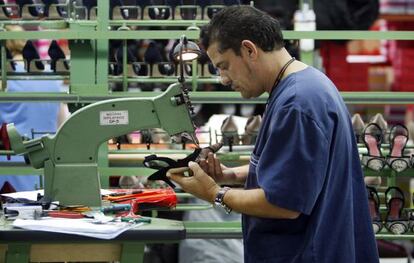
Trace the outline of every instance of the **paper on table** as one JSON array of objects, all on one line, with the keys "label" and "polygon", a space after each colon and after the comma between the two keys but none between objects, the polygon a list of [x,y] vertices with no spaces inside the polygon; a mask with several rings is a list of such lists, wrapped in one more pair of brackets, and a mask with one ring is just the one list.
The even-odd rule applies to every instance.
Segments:
[{"label": "paper on table", "polygon": [[52,218],[43,218],[39,220],[29,220],[17,219],[11,224],[15,227],[31,230],[44,231],[62,233],[79,235],[98,238],[103,239],[112,239],[116,237],[120,234],[129,229],[139,226],[143,225],[143,223],[134,224],[123,222],[112,222],[104,224],[96,224],[92,223],[92,219],[74,219]]},{"label": "paper on table", "polygon": [[[37,198],[38,194],[43,195],[44,195],[44,190],[37,190],[35,191],[24,191],[12,193],[4,194],[0,194],[3,196],[9,197],[17,199],[18,198],[24,198],[30,200],[37,201]],[[106,190],[104,189],[100,189],[101,195],[107,195],[113,193],[113,191]]]}]

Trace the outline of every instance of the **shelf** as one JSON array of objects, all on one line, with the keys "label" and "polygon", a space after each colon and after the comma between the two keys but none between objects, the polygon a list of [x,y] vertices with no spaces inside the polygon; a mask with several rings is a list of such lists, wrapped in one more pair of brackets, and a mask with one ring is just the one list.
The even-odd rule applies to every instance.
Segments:
[{"label": "shelf", "polygon": [[[171,76],[167,77],[130,77],[126,78],[127,82],[132,83],[160,83],[169,84],[176,83],[177,81],[178,76]],[[217,77],[208,78],[202,77],[198,77],[195,81],[199,84],[204,84],[208,83],[213,84],[219,84],[221,80]],[[113,82],[121,82],[125,80],[122,76],[109,76],[108,79]],[[192,79],[187,77],[186,80],[187,83],[191,83]]]},{"label": "shelf", "polygon": [[[184,34],[190,39],[199,39],[199,30],[130,30],[128,31],[94,30],[94,23],[86,24],[93,29],[87,29],[83,22],[72,22],[80,27],[85,26],[83,30],[78,29],[58,30],[26,31],[9,31],[0,33],[0,40],[13,39],[122,39],[177,39]],[[370,40],[374,39],[385,40],[414,40],[414,31],[339,31],[341,30],[327,31],[283,31],[284,39],[305,39],[328,40]]]},{"label": "shelf", "polygon": [[379,18],[389,21],[396,22],[413,22],[414,20],[414,15],[412,14],[381,14]]},{"label": "shelf", "polygon": [[149,26],[160,27],[158,26],[167,27],[189,27],[194,26],[199,27],[205,25],[210,21],[208,20],[109,20],[109,25],[112,26]]},{"label": "shelf", "polygon": [[241,221],[228,222],[230,221],[224,222],[196,222],[184,221],[183,223],[185,227],[186,231],[186,238],[189,239],[209,238],[213,238],[220,239],[218,238],[229,239],[238,239],[242,238]]},{"label": "shelf", "polygon": [[[29,26],[38,26],[43,28],[44,29],[64,29],[68,28],[68,22],[64,20],[0,20],[0,26],[12,25]],[[5,32],[0,33],[4,35]]]},{"label": "shelf", "polygon": [[375,236],[378,241],[378,239],[385,240],[414,240],[414,234],[410,233],[412,234],[394,235],[396,234],[376,234]]},{"label": "shelf", "polygon": [[[85,94],[77,95],[77,94],[37,92],[22,92],[16,93],[0,92],[0,102],[19,101],[60,101],[70,103],[90,103],[108,99],[120,98],[137,97],[144,98],[159,96],[162,92],[110,92],[102,94]],[[346,104],[366,104],[373,105],[377,104],[394,105],[398,105],[414,104],[414,92],[340,92]],[[215,104],[265,104],[269,95],[265,94],[257,98],[251,99],[244,99],[239,92],[224,91],[222,92],[211,92],[198,91],[189,93],[192,103]]]}]

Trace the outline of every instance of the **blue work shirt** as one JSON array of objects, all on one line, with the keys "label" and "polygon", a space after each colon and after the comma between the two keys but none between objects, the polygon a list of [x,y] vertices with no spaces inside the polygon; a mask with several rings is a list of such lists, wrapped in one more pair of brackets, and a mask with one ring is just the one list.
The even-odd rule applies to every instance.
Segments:
[{"label": "blue work shirt", "polygon": [[[32,138],[32,129],[36,132],[47,132],[52,133],[56,132],[57,126],[57,121],[59,109],[59,103],[39,102],[31,102],[17,103],[14,102],[10,103],[0,103],[0,123],[13,123],[20,135]],[[62,91],[63,82],[54,80],[9,80],[7,83],[7,92],[58,92]],[[17,191],[35,190],[35,188],[40,186],[40,175],[27,175],[23,176],[11,175],[0,175],[0,189],[7,180]],[[23,156],[12,156],[10,161],[6,160],[6,156],[0,156],[0,162],[24,162]],[[19,62],[16,66],[16,71],[20,72],[24,71],[23,64]],[[33,137],[38,137],[45,134],[38,134]]]},{"label": "blue work shirt", "polygon": [[243,215],[243,232],[245,251],[245,263],[271,262],[276,263],[301,262],[328,263],[379,262],[378,253],[369,213],[366,192],[356,143],[348,111],[341,96],[332,82],[323,73],[311,67],[289,75],[281,81],[270,97],[252,157],[245,189],[263,188],[267,201],[276,206],[299,212],[300,216],[295,219],[272,219]]}]

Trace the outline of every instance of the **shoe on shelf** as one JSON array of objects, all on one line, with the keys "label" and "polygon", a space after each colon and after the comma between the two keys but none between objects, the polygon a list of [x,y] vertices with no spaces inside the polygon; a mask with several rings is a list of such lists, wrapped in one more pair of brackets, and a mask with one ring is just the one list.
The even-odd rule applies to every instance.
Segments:
[{"label": "shoe on shelf", "polygon": [[256,115],[248,118],[245,128],[245,131],[242,137],[242,144],[245,145],[251,145],[255,144],[259,130],[261,125],[261,121],[262,121],[261,115]]},{"label": "shoe on shelf", "polygon": [[[43,63],[40,59],[39,53],[31,40],[27,40],[27,41],[22,51],[23,59],[25,60],[27,73],[28,72],[41,70],[39,71],[43,71],[45,68]],[[30,68],[33,60],[37,69]]]},{"label": "shoe on shelf", "polygon": [[403,215],[403,210],[405,203],[404,194],[400,188],[396,187],[389,187],[385,193],[385,197],[387,209],[387,217],[386,215],[385,225],[388,231],[394,234],[398,235],[403,234],[407,232],[409,228],[408,220]]},{"label": "shoe on shelf", "polygon": [[414,144],[414,121],[409,121],[411,122],[407,123],[407,127],[406,125],[408,131],[409,137],[409,142],[407,143],[412,144]]},{"label": "shoe on shelf", "polygon": [[377,190],[373,187],[367,186],[366,189],[367,189],[368,199],[368,203],[371,217],[374,234],[376,234],[381,231],[381,230],[383,226],[379,209],[380,205],[380,201],[379,196]]},{"label": "shoe on shelf", "polygon": [[363,133],[365,126],[365,124],[360,114],[357,113],[352,116],[351,120],[353,128],[357,143],[361,143],[363,142],[362,137],[363,137]]},{"label": "shoe on shelf", "polygon": [[405,170],[409,167],[410,163],[410,157],[404,155],[404,151],[408,140],[408,129],[404,125],[398,124],[393,126],[390,130],[389,143],[390,141],[390,153],[387,159],[388,164],[393,170],[397,172],[401,172]]},{"label": "shoe on shelf", "polygon": [[228,117],[224,119],[221,126],[222,140],[224,145],[228,145],[230,146],[235,145],[239,145],[240,140],[239,137],[238,132],[238,128],[234,119],[233,115],[229,115]]},{"label": "shoe on shelf", "polygon": [[383,133],[383,141],[384,143],[388,143],[388,136],[386,135],[388,130],[388,125],[387,121],[386,121],[381,113],[378,113],[372,117],[370,121],[370,123],[374,123],[378,125],[381,129]]},{"label": "shoe on shelf", "polygon": [[150,128],[151,134],[152,142],[156,144],[170,143],[171,142],[171,138],[168,133],[164,130],[160,128],[152,128],[151,130]]},{"label": "shoe on shelf", "polygon": [[379,171],[383,169],[386,163],[381,151],[381,144],[383,140],[383,134],[382,130],[378,125],[374,123],[370,123],[365,127],[363,134],[363,141],[369,153],[362,155],[362,164],[367,167],[375,171]]},{"label": "shoe on shelf", "polygon": [[139,180],[138,176],[120,176],[119,181],[119,187],[123,189],[144,188],[144,184]]},{"label": "shoe on shelf", "polygon": [[364,179],[364,181],[367,186],[374,187],[379,187],[381,185],[382,181],[381,176],[365,176]]}]

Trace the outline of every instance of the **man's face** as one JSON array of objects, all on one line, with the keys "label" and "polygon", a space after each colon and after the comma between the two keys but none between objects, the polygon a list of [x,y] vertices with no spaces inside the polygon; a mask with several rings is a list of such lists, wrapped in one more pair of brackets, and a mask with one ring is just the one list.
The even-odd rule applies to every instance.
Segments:
[{"label": "man's face", "polygon": [[243,49],[240,57],[236,55],[233,50],[229,49],[222,53],[218,52],[218,46],[217,41],[208,47],[207,53],[214,65],[219,71],[221,79],[221,83],[224,85],[230,85],[233,90],[240,92],[243,98],[254,98],[260,96],[263,92],[260,91],[258,84],[256,81],[256,77],[252,69],[247,55],[243,54]]}]

